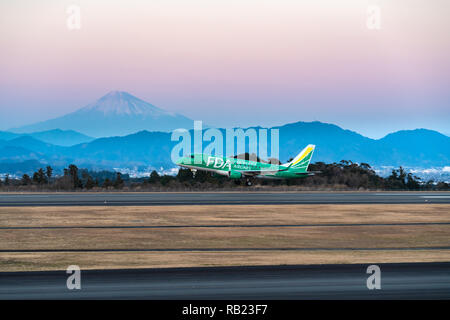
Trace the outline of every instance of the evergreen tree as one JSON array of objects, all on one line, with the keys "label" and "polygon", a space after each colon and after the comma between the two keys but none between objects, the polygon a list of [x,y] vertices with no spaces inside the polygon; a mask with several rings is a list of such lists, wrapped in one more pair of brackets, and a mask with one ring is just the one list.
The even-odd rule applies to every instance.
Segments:
[{"label": "evergreen tree", "polygon": [[119,172],[116,173],[116,178],[114,182],[114,187],[117,189],[121,189],[123,187],[124,183],[123,178],[122,180],[121,173]]},{"label": "evergreen tree", "polygon": [[39,179],[38,172],[34,172],[33,175],[33,181],[35,184],[39,184]]},{"label": "evergreen tree", "polygon": [[406,185],[406,180],[407,174],[403,167],[401,165],[398,171],[398,177],[400,181],[403,185]]},{"label": "evergreen tree", "polygon": [[168,185],[170,181],[174,179],[172,176],[165,175],[161,177],[160,180],[161,184],[164,186]]},{"label": "evergreen tree", "polygon": [[51,166],[47,166],[46,169],[46,174],[48,182],[50,182],[50,180],[53,174],[53,170]]},{"label": "evergreen tree", "polygon": [[108,178],[106,178],[103,183],[102,187],[107,189],[107,188],[112,186],[111,180]]},{"label": "evergreen tree", "polygon": [[178,172],[177,177],[178,181],[182,182],[191,181],[193,178],[193,174],[191,170],[189,169],[180,168]]},{"label": "evergreen tree", "polygon": [[153,170],[150,175],[148,182],[151,183],[155,183],[159,181],[160,179],[160,177],[158,173],[156,172],[158,171]]},{"label": "evergreen tree", "polygon": [[43,169],[41,167],[38,171],[33,174],[33,182],[40,185],[47,183],[47,181],[45,173]]},{"label": "evergreen tree", "polygon": [[389,189],[406,189],[407,187],[407,174],[403,167],[400,166],[399,169],[394,169],[391,174],[386,181],[386,188]]},{"label": "evergreen tree", "polygon": [[25,186],[33,184],[32,183],[32,181],[29,175],[28,174],[24,174],[22,177],[21,182],[21,184]]},{"label": "evergreen tree", "polygon": [[[89,190],[96,186],[96,180],[95,182],[89,174],[87,177],[86,183],[85,181],[85,188]],[[97,184],[98,186],[98,181]]]},{"label": "evergreen tree", "polygon": [[420,188],[420,178],[417,177],[412,175],[413,174],[409,173],[407,175],[406,185],[409,190],[416,190]]},{"label": "evergreen tree", "polygon": [[39,178],[40,182],[40,184],[44,184],[48,182],[47,181],[46,175],[43,169],[41,167],[38,171]]},{"label": "evergreen tree", "polygon": [[78,173],[78,169],[76,165],[71,164],[70,166],[69,164],[68,172],[71,178],[73,189],[82,188],[82,182],[79,178]]}]

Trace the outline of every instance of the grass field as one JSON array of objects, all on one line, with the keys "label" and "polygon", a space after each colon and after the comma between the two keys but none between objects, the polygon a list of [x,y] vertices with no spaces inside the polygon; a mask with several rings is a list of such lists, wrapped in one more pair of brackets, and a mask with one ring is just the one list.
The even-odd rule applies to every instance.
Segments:
[{"label": "grass field", "polygon": [[[0,271],[49,270],[64,269],[71,264],[78,264],[82,269],[121,268],[180,267],[195,266],[345,263],[413,262],[418,261],[450,261],[450,250],[441,250],[440,247],[450,247],[450,224],[418,225],[401,225],[405,223],[450,223],[450,205],[423,204],[402,205],[290,205],[212,206],[92,207],[0,207],[0,228],[11,227],[18,229],[0,229],[0,250],[29,250],[148,249],[158,249],[163,251],[153,252],[0,252]],[[195,249],[239,249],[239,251],[195,251]],[[63,229],[20,229],[31,227],[67,227]],[[395,225],[362,225],[342,226],[342,224],[399,224]],[[299,225],[303,226],[276,227],[272,225]],[[396,248],[396,250],[372,250],[378,248]],[[135,226],[138,228],[121,228],[119,226]],[[272,250],[251,251],[255,248]],[[176,252],[164,250],[176,249],[181,251]],[[148,228],[148,226],[160,226],[160,228]],[[288,248],[302,248],[295,251]],[[186,226],[177,228],[168,226]]]}]

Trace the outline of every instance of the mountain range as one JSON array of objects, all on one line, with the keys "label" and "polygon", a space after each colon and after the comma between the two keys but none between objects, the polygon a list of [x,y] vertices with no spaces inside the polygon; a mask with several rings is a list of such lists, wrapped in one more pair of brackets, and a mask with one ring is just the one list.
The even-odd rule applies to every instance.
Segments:
[{"label": "mountain range", "polygon": [[67,130],[53,129],[55,130],[41,131],[42,132],[22,133],[23,134],[4,131],[0,131],[0,140],[8,141],[13,140],[20,137],[28,136],[44,142],[60,146],[71,146],[77,144],[91,142],[94,138],[85,135],[75,131],[71,130]]},{"label": "mountain range", "polygon": [[[171,160],[171,150],[179,141],[171,141],[171,134],[169,128],[190,128],[194,123],[188,118],[162,110],[125,92],[113,91],[91,104],[75,112],[62,117],[9,131],[0,132],[0,173],[28,173],[48,164],[60,169],[71,163],[95,170],[121,168],[143,171],[163,168],[167,169],[175,167]],[[426,129],[406,130],[395,132],[376,140],[365,137],[353,131],[341,129],[338,125],[316,122],[296,122],[273,128],[279,129],[279,158],[283,163],[294,156],[309,143],[317,145],[313,161],[336,162],[343,160],[368,163],[373,166],[401,166],[419,168],[446,167],[450,165],[450,138],[438,132]],[[91,136],[105,136],[96,139]]]},{"label": "mountain range", "polygon": [[[343,160],[350,160],[354,162],[366,162],[373,166],[403,166],[419,168],[444,167],[450,165],[450,138],[435,131],[421,129],[395,132],[379,140],[373,140],[351,131],[342,129],[336,125],[318,122],[299,122],[277,127],[280,131],[280,159],[284,162],[295,155],[309,142],[317,145],[313,161],[336,162]],[[171,140],[171,133],[141,131],[130,135],[102,138],[68,147],[64,146],[57,146],[41,141],[30,136],[23,136],[8,141],[0,140],[0,172],[5,172],[21,174],[33,169],[50,164],[56,168],[61,168],[73,163],[81,167],[85,167],[95,170],[119,168],[125,168],[140,171],[144,171],[152,169],[167,169],[175,167],[170,158],[172,148],[179,142]]]},{"label": "mountain range", "polygon": [[193,124],[192,120],[182,115],[176,113],[165,111],[126,92],[120,91],[112,91],[107,94],[96,101],[76,111],[60,117],[8,130],[16,133],[20,133],[52,130],[57,129],[77,131],[89,136],[98,137],[117,136],[121,136],[137,132],[143,130],[168,132],[178,128],[191,128]]}]

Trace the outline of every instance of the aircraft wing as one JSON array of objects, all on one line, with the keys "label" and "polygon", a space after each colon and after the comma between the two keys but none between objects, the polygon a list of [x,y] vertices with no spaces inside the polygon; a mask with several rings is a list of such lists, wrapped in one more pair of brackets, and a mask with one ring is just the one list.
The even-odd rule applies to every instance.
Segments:
[{"label": "aircraft wing", "polygon": [[319,173],[323,173],[320,171],[306,171],[308,172],[296,173],[295,173],[296,175],[303,176],[311,176],[315,175]]},{"label": "aircraft wing", "polygon": [[242,175],[247,176],[254,176],[268,174],[274,174],[280,171],[285,171],[283,170],[249,170],[245,171],[240,171]]}]

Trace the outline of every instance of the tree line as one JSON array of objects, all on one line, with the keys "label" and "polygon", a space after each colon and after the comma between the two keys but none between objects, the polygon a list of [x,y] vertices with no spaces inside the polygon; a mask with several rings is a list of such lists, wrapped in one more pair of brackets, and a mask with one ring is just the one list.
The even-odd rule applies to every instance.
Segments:
[{"label": "tree line", "polygon": [[31,175],[25,174],[19,179],[12,179],[7,175],[0,183],[0,190],[65,190],[69,191],[80,190],[88,190],[102,191],[106,190],[151,191],[208,190],[243,188],[257,189],[280,188],[290,188],[296,190],[428,190],[450,190],[450,184],[443,182],[423,181],[401,167],[394,169],[388,177],[381,177],[366,163],[354,163],[343,159],[341,162],[328,164],[321,162],[311,163],[308,170],[318,172],[314,175],[303,178],[289,179],[252,179],[252,187],[246,187],[243,180],[232,180],[225,176],[205,171],[193,171],[181,168],[176,176],[168,175],[161,175],[154,171],[147,177],[137,178],[132,178],[127,174],[122,174],[118,172],[104,171],[97,172],[79,168],[73,164],[64,169],[62,175],[55,176],[53,168],[49,166],[39,169]]}]

